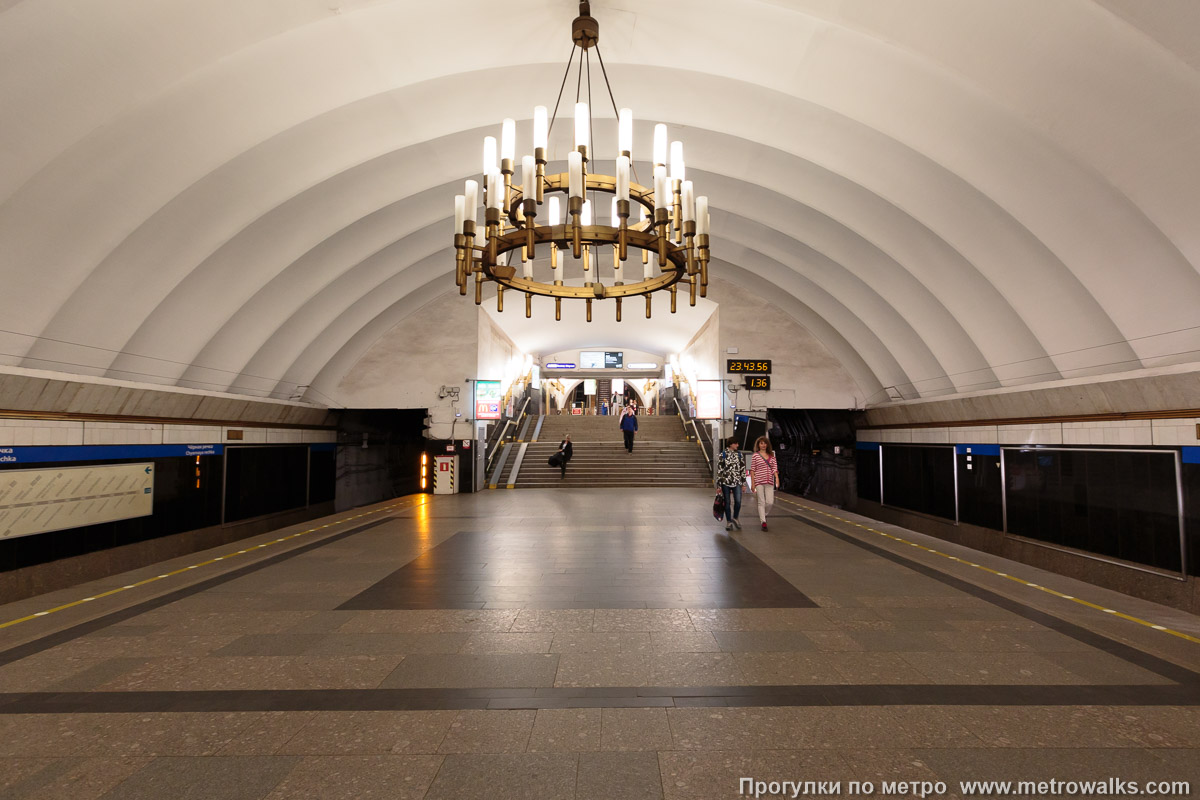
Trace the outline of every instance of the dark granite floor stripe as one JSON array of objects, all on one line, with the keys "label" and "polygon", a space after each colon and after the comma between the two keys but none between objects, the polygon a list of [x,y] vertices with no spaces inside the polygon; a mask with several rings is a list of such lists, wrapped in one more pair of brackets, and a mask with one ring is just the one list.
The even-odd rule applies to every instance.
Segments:
[{"label": "dark granite floor stripe", "polygon": [[1200,706],[1200,696],[1189,686],[1130,685],[1106,686],[946,685],[892,685],[721,686],[713,687],[606,687],[601,691],[585,688],[556,690],[552,695],[530,690],[496,689],[400,689],[71,692],[12,693],[0,695],[0,716],[49,713],[84,714],[92,713],[326,711],[437,710],[502,708],[517,709],[604,707],[617,708],[713,706],[827,706],[832,707],[906,705],[949,706]]},{"label": "dark granite floor stripe", "polygon": [[278,553],[255,563],[243,566],[222,574],[115,611],[0,652],[0,666],[5,665],[115,624],[176,601],[196,594],[332,543],[360,533],[391,521],[390,517],[372,521],[317,541],[310,542],[289,551]]},{"label": "dark granite floor stripe", "polygon": [[796,520],[897,564],[1010,612],[1137,666],[1189,687],[1195,693],[1200,687],[1200,673],[1186,668],[1042,611],[963,579],[945,573],[909,558],[856,538],[852,535],[799,514],[781,515]]}]

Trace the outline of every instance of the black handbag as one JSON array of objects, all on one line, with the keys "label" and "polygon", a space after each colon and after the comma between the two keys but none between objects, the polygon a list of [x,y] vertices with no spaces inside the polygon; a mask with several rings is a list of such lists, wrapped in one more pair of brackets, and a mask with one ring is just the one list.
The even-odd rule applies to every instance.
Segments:
[{"label": "black handbag", "polygon": [[561,452],[556,453],[549,457],[548,461],[548,465],[552,467],[560,467],[563,462],[563,456]]},{"label": "black handbag", "polygon": [[723,519],[725,512],[725,501],[723,493],[718,491],[715,496],[712,509],[714,518],[718,520]]}]

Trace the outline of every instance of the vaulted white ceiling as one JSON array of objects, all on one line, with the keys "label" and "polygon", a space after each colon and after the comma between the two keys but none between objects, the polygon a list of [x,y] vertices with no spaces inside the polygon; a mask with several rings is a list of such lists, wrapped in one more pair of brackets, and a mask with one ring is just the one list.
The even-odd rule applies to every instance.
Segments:
[{"label": "vaulted white ceiling", "polygon": [[[648,155],[652,124],[664,121],[687,146],[689,173],[713,204],[714,272],[758,289],[821,339],[870,397],[889,385],[913,397],[1200,360],[1200,4],[1190,0],[776,0],[598,0],[591,4],[617,102],[636,114],[635,159]],[[579,5],[568,0],[418,2],[407,0],[104,0],[0,0],[0,363],[286,398],[299,386],[333,386],[384,331],[452,286],[451,199],[479,169],[480,142],[506,116],[517,117],[519,141],[527,143],[533,106],[553,103],[571,46],[568,31]],[[597,99],[597,143],[612,137],[611,107]],[[593,343],[594,332],[563,330],[561,348]]]}]

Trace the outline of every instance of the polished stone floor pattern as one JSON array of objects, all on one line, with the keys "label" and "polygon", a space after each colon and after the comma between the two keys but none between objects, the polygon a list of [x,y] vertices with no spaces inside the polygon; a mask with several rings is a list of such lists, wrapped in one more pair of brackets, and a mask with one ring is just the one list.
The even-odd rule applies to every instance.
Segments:
[{"label": "polished stone floor pattern", "polygon": [[813,602],[731,537],[697,537],[693,531],[648,537],[644,531],[608,531],[592,536],[558,535],[550,538],[545,532],[460,531],[338,607],[342,610],[386,609],[540,608],[583,609],[640,608],[788,608],[815,607]]},{"label": "polished stone floor pattern", "polygon": [[[0,800],[11,798],[686,798],[739,798],[739,780],[841,782],[833,796],[881,796],[883,781],[943,781],[947,797],[973,796],[959,780],[1059,780],[1190,781],[1190,796],[1200,795],[1200,646],[862,530],[857,516],[788,497],[777,506],[770,530],[727,534],[709,513],[705,490],[579,490],[495,491],[472,495],[410,497],[287,529],[286,534],[331,524],[292,540],[277,533],[0,608],[0,624],[183,568],[181,574],[0,629]],[[1126,614],[1196,634],[1197,618],[875,522],[873,526]],[[850,793],[850,781],[873,782],[874,793]],[[221,563],[185,569],[222,554]]]}]

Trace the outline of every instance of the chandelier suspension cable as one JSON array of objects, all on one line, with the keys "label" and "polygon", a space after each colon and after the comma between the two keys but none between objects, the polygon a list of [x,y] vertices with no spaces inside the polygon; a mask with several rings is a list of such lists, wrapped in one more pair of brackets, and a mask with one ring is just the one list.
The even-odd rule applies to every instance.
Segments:
[{"label": "chandelier suspension cable", "polygon": [[[614,111],[614,117],[619,120],[620,115],[606,70],[601,51],[598,43],[595,48],[601,68],[606,88],[610,97],[610,101]],[[631,162],[631,170],[636,181],[640,182],[635,165]]]},{"label": "chandelier suspension cable", "polygon": [[550,120],[547,132],[547,137],[552,133],[554,124],[556,118],[565,84],[569,76],[569,72],[574,59],[574,54],[579,45],[573,44],[572,50],[567,62],[560,88],[552,116]]},{"label": "chandelier suspension cable", "polygon": [[586,49],[581,49],[579,65],[577,75],[577,85],[576,102],[580,102],[581,85],[583,73],[583,66],[586,53]]},{"label": "chandelier suspension cable", "polygon": [[620,116],[606,71],[601,52],[599,47],[597,44],[596,50],[606,87],[610,97],[615,115]]}]

